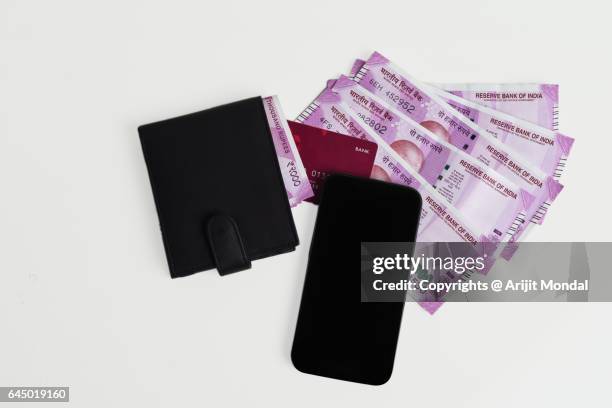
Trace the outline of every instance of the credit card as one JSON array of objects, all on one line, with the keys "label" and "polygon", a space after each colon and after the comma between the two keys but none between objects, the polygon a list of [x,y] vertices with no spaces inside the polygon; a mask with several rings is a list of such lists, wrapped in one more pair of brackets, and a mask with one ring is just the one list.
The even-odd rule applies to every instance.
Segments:
[{"label": "credit card", "polygon": [[305,168],[313,190],[314,196],[305,200],[318,205],[321,188],[325,179],[329,174],[338,173],[364,177],[370,177],[377,150],[377,145],[369,141],[352,137],[291,121],[288,121],[291,132]]}]

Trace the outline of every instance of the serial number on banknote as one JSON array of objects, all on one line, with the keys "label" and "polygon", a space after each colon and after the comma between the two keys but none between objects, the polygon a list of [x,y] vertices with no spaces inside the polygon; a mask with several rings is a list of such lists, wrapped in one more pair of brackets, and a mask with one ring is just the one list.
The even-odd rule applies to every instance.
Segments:
[{"label": "serial number on banknote", "polygon": [[384,135],[387,130],[387,126],[382,124],[375,119],[377,118],[370,117],[362,113],[357,113],[360,118],[362,119],[364,123],[381,135]]},{"label": "serial number on banknote", "polygon": [[[399,106],[408,113],[412,113],[416,110],[416,106],[411,103],[395,93],[388,90],[384,94],[392,101]],[[373,79],[369,79],[369,84],[379,91],[383,91],[384,87],[377,81]]]},{"label": "serial number on banknote", "polygon": [[402,109],[408,113],[412,113],[416,110],[416,106],[411,103],[400,96],[390,91],[386,91],[386,96]]}]

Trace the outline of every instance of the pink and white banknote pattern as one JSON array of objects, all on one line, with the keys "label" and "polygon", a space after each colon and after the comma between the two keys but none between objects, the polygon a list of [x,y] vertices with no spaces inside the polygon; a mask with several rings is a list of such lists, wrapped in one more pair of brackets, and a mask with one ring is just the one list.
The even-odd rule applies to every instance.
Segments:
[{"label": "pink and white banknote pattern", "polygon": [[558,130],[559,98],[559,87],[555,84],[522,83],[516,84],[505,84],[435,84],[435,86],[462,98],[478,104],[529,122],[551,130]]},{"label": "pink and white banknote pattern", "polygon": [[[338,95],[329,91],[325,91],[296,119],[302,123],[354,137],[370,140],[379,146],[371,177],[398,184],[406,185],[416,189],[421,193],[423,200],[423,206],[418,235],[420,241],[427,242],[433,242],[438,241],[451,242],[464,241],[476,244],[481,243],[489,244],[488,234],[472,227],[458,210],[450,204],[421,176],[379,136],[362,125],[361,121],[351,109],[341,101]],[[482,248],[481,252],[491,251]]]},{"label": "pink and white banknote pattern", "polygon": [[353,109],[364,125],[376,133],[442,195],[449,203],[454,205],[477,229],[494,232],[488,239],[495,241],[505,241],[513,239],[524,222],[524,218],[533,202],[532,195],[481,162],[440,138],[408,117],[404,116],[386,103],[349,78],[342,76],[333,84],[332,91],[337,93],[341,100]]},{"label": "pink and white banknote pattern", "polygon": [[311,185],[307,177],[306,171],[299,155],[298,151],[284,115],[281,109],[279,101],[276,95],[262,98],[267,119],[285,187],[292,208],[304,200],[314,195]]},{"label": "pink and white banknote pattern", "polygon": [[375,52],[360,69],[355,78],[364,88],[388,102],[398,110],[435,134],[496,170],[507,178],[532,194],[535,198],[535,205],[527,215],[527,219],[538,224],[542,222],[547,209],[563,187],[553,177],[549,176],[513,149],[494,137],[462,115],[431,91],[429,86],[421,84],[403,72],[382,55]]},{"label": "pink and white banknote pattern", "polygon": [[547,174],[559,179],[565,168],[566,162],[573,144],[574,139],[560,133],[501,112],[461,98],[451,93],[432,87],[433,91],[455,109],[492,135],[517,151]]}]

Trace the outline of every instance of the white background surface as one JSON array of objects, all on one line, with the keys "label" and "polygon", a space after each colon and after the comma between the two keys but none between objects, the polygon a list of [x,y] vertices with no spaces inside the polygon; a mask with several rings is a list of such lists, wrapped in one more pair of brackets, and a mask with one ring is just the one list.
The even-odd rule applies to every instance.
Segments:
[{"label": "white background surface", "polygon": [[506,1],[338,2],[291,2],[181,1],[52,1],[0,0],[0,385],[70,385],[72,407],[144,406],[298,406],[450,406],[465,407],[610,406],[609,378],[612,361],[610,319],[612,304],[450,304],[431,317],[413,303],[406,306],[393,378],[383,387],[370,387],[304,375],[292,368],[289,355],[316,208],[307,203],[293,210],[301,242],[296,252],[255,262],[252,270],[221,279],[214,270],[174,281],[169,278],[154,206],[136,128],[145,123],[260,94],[279,94],[287,117],[294,118],[322,88],[325,80],[348,70],[353,59],[378,49],[417,78],[437,82],[543,81],[560,83],[560,128],[577,139],[564,180],[566,187],[541,228],[533,233],[531,240],[609,240],[610,222],[609,158],[612,147],[610,133],[611,11],[606,2]]}]

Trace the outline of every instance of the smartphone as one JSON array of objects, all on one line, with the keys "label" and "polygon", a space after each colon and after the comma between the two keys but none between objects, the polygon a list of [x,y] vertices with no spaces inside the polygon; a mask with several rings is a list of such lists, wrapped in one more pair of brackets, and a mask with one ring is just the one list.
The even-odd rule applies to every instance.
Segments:
[{"label": "smartphone", "polygon": [[392,373],[404,302],[362,302],[363,290],[361,276],[361,242],[415,242],[421,210],[421,198],[419,193],[414,189],[377,180],[341,175],[331,175],[325,180],[311,245],[304,286],[291,355],[292,362],[298,370],[305,373],[372,385],[381,385],[388,381]]}]

